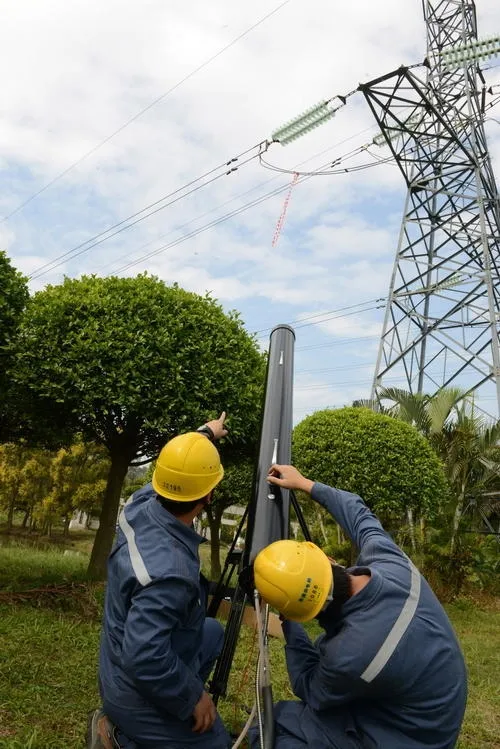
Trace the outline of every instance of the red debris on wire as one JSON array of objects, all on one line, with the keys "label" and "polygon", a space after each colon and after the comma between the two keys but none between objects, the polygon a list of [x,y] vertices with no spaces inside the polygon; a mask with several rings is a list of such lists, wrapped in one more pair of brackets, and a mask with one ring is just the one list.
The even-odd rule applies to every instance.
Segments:
[{"label": "red debris on wire", "polygon": [[277,224],[272,242],[272,247],[276,246],[278,242],[284,223],[288,207],[293,189],[297,182],[299,177],[299,173],[294,173],[293,178],[284,202],[282,212],[277,223]]}]

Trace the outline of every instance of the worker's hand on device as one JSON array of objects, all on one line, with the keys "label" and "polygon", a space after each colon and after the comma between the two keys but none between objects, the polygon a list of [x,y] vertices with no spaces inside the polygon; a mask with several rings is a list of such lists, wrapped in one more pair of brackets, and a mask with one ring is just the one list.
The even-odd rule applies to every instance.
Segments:
[{"label": "worker's hand on device", "polygon": [[216,719],[217,713],[215,706],[211,697],[206,691],[203,691],[201,696],[193,711],[193,716],[194,722],[193,731],[199,733],[203,733],[211,729]]},{"label": "worker's hand on device", "polygon": [[314,482],[306,478],[294,467],[290,465],[282,465],[275,464],[271,466],[267,479],[268,482],[290,490],[300,490],[310,494],[313,486]]},{"label": "worker's hand on device", "polygon": [[224,410],[218,419],[211,420],[205,424],[212,431],[213,435],[213,441],[217,440],[227,436],[228,432],[224,425],[226,417],[226,413]]}]

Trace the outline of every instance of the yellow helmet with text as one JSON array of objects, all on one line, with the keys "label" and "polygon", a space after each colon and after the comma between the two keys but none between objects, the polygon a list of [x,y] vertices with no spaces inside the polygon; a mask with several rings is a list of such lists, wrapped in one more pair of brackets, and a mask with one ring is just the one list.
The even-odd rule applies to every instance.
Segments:
[{"label": "yellow helmet with text", "polygon": [[170,500],[182,502],[189,502],[205,497],[223,478],[224,472],[217,449],[209,439],[201,433],[190,432],[178,436],[169,441],[160,452],[152,478],[152,485],[157,494]]},{"label": "yellow helmet with text", "polygon": [[320,612],[331,595],[333,588],[333,575],[331,563],[328,558],[320,548],[311,542],[299,542],[291,540],[281,540],[273,543],[261,550],[254,560],[254,580],[256,589],[267,603],[277,609],[285,618],[299,622],[305,622],[311,620]]}]

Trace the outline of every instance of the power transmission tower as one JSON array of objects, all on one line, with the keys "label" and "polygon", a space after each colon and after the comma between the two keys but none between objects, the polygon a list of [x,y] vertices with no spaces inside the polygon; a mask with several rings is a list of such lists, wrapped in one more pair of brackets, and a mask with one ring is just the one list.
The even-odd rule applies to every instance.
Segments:
[{"label": "power transmission tower", "polygon": [[[389,386],[395,376],[411,392],[432,394],[451,384],[475,393],[475,402],[490,414],[500,416],[500,204],[485,137],[484,122],[490,94],[477,61],[498,51],[499,38],[483,43],[477,41],[475,2],[464,0],[422,0],[427,32],[427,57],[423,66],[403,67],[360,87],[381,129],[380,138],[388,144],[407,184],[407,193],[373,384],[373,398],[381,386]],[[416,68],[427,70],[421,79]]]}]

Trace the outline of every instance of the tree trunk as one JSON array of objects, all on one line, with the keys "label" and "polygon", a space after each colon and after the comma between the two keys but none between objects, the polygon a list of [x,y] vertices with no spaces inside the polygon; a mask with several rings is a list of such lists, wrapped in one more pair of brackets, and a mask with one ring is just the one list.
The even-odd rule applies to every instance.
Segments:
[{"label": "tree trunk", "polygon": [[456,543],[456,539],[463,511],[464,504],[465,500],[465,488],[466,487],[462,486],[462,490],[458,497],[453,519],[452,529],[452,533],[450,541],[450,554],[453,555],[455,550]]},{"label": "tree trunk", "polygon": [[64,518],[64,522],[63,537],[68,539],[69,535],[69,527],[71,519],[71,517],[68,513]]},{"label": "tree trunk", "polygon": [[415,529],[415,525],[414,520],[413,511],[411,507],[407,507],[407,516],[411,545],[413,553],[416,553],[417,549]]},{"label": "tree trunk", "polygon": [[212,511],[211,509],[207,513],[207,517],[210,530],[211,560],[211,579],[217,581],[220,579],[221,573],[220,550],[220,532],[221,528],[222,512]]},{"label": "tree trunk", "polygon": [[27,511],[26,509],[23,519],[22,524],[22,528],[25,529],[27,528],[31,513],[31,509],[30,507]]},{"label": "tree trunk", "polygon": [[12,497],[12,498],[9,504],[7,520],[7,531],[9,534],[13,527],[13,520],[15,505],[15,497]]},{"label": "tree trunk", "polygon": [[423,515],[420,518],[420,526],[421,542],[423,546],[425,546],[427,542],[427,530],[426,519]]},{"label": "tree trunk", "polygon": [[122,486],[130,463],[134,455],[120,445],[110,454],[111,462],[103,504],[101,509],[99,526],[94,542],[87,572],[90,577],[95,580],[104,580],[106,576],[106,563],[113,544]]},{"label": "tree trunk", "polygon": [[322,517],[321,511],[318,508],[316,511],[317,516],[317,520],[318,520],[321,533],[325,546],[328,544],[328,539]]}]

